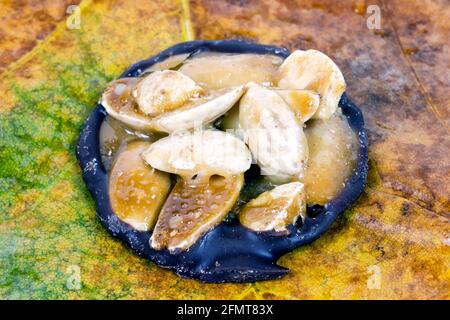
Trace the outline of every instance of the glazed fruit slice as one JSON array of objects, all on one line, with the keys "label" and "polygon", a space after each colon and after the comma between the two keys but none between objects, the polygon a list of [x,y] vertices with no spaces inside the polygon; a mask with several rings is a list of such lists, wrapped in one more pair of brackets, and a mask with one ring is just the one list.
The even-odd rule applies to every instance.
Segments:
[{"label": "glazed fruit slice", "polygon": [[315,120],[309,122],[305,131],[308,141],[310,154],[309,161],[304,180],[307,196],[308,203],[315,204],[324,204],[334,198],[343,187],[347,179],[352,173],[356,163],[358,140],[352,129],[350,127],[345,117],[338,111],[329,120]]},{"label": "glazed fruit slice", "polygon": [[171,112],[164,113],[153,120],[153,125],[156,130],[163,132],[171,133],[177,131],[186,130],[194,128],[204,127],[227,112],[237,102],[244,92],[245,88],[244,85],[230,90],[217,90],[206,96],[200,97],[196,99],[192,99],[189,103],[178,109]]},{"label": "glazed fruit slice", "polygon": [[207,179],[202,179],[201,181],[180,179],[176,184],[167,199],[159,217],[151,238],[151,247],[158,250],[167,249],[171,251],[184,250],[188,248],[200,238],[205,233],[220,223],[225,217],[235,203],[238,197],[244,182],[243,174],[239,174],[232,176],[226,177],[214,175]]},{"label": "glazed fruit slice", "polygon": [[152,168],[142,160],[141,153],[150,146],[150,142],[136,141],[128,144],[125,149],[118,154],[114,162],[110,172],[109,183],[109,191],[111,207],[118,217],[132,226],[137,230],[144,231],[151,229],[154,225],[166,197],[170,190],[171,182],[168,174]]},{"label": "glazed fruit slice", "polygon": [[193,80],[180,72],[171,70],[165,70],[163,71],[156,71],[145,77],[140,79],[132,91],[133,96],[135,99],[141,112],[150,116],[155,116],[168,111],[174,110],[181,106],[192,97],[198,95],[203,90]]},{"label": "glazed fruit slice", "polygon": [[308,156],[308,148],[306,138],[300,125],[291,109],[279,95],[273,91],[256,84],[250,84],[246,93],[240,101],[239,123],[253,156],[256,160],[261,169],[261,173],[267,176],[278,183],[282,183],[297,180],[303,176],[304,171]]},{"label": "glazed fruit slice", "polygon": [[219,54],[221,55],[209,53],[192,58],[188,60],[180,67],[179,71],[185,74],[198,83],[209,89],[217,89],[233,87],[252,82],[270,85],[273,81],[273,76],[278,67],[282,62],[282,58],[271,55],[245,54]]},{"label": "glazed fruit slice", "polygon": [[[137,86],[140,90],[144,90],[143,84],[139,83],[139,78],[124,78],[111,82],[103,94],[101,103],[105,108],[109,115],[136,130],[147,132],[162,132],[171,133],[175,131],[187,130],[193,128],[207,125],[228,111],[238,100],[242,95],[245,90],[244,86],[230,89],[210,91],[202,96],[194,95],[187,99],[181,99],[181,93],[174,92],[174,102],[169,106],[168,104],[171,100],[165,95],[172,91],[167,90],[165,94],[161,96],[161,103],[158,108],[163,108],[167,111],[159,115],[150,115],[146,114],[140,110],[141,106],[150,104],[142,101],[139,107],[132,94]],[[162,109],[155,109],[153,113],[159,113]],[[147,88],[148,90],[155,91],[155,88]],[[145,100],[144,98],[138,95],[138,99]],[[152,97],[158,101],[157,95]],[[182,106],[178,103],[183,100]],[[163,97],[167,97],[164,101]],[[176,110],[172,109],[176,106]]]},{"label": "glazed fruit slice", "polygon": [[304,185],[298,181],[278,186],[271,190],[263,193],[256,198],[252,200],[244,206],[239,214],[240,223],[251,230],[259,232],[265,231],[286,232],[288,225],[295,224],[299,217],[304,217],[306,211],[306,207]]},{"label": "glazed fruit slice", "polygon": [[251,164],[251,155],[245,144],[240,140],[232,135],[225,132],[212,130],[204,130],[196,132],[187,132],[179,134],[174,134],[159,140],[152,144],[142,155],[145,161],[153,167],[163,171],[179,175],[189,180],[192,176],[202,177],[209,177],[214,174],[218,174],[226,176],[242,173],[249,169]]},{"label": "glazed fruit slice", "polygon": [[335,63],[328,56],[321,52],[316,50],[297,50],[288,56],[278,70],[276,77],[278,86],[282,88],[291,89],[310,89],[320,94],[320,104],[318,109],[313,118],[327,119],[336,111],[340,98],[346,88],[346,84],[342,73]]}]

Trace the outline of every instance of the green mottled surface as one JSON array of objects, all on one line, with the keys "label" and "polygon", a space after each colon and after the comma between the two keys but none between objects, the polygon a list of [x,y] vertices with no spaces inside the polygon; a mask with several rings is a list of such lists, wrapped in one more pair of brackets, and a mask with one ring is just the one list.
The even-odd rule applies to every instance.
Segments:
[{"label": "green mottled surface", "polygon": [[[285,2],[281,1],[134,1],[81,1],[81,29],[68,30],[64,20],[16,61],[0,56],[4,71],[0,75],[0,297],[6,299],[102,299],[131,298],[141,299],[200,298],[303,298],[450,298],[450,229],[448,224],[450,204],[448,179],[450,175],[448,121],[448,80],[439,72],[449,67],[444,48],[449,35],[448,19],[433,19],[438,14],[450,17],[445,2],[426,2],[376,1],[382,10],[383,28],[375,32],[366,28],[366,18],[354,1]],[[193,280],[185,280],[136,256],[107,234],[96,218],[93,202],[83,183],[75,157],[75,143],[81,127],[108,81],[116,77],[129,65],[178,42],[190,39],[193,35],[201,39],[240,38],[294,48],[316,48],[332,56],[342,69],[348,83],[348,93],[363,109],[369,134],[371,166],[368,185],[362,197],[328,232],[312,245],[301,248],[282,258],[280,263],[293,271],[281,280],[251,284],[203,284]],[[78,269],[80,287],[76,287]]]}]

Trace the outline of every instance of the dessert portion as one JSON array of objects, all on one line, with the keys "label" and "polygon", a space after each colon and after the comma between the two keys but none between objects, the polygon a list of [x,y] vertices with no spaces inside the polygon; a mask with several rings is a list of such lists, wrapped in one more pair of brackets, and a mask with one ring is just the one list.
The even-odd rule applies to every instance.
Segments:
[{"label": "dessert portion", "polygon": [[338,195],[354,171],[358,152],[358,139],[337,104],[346,88],[342,72],[328,56],[316,50],[296,50],[285,59],[269,54],[194,53],[171,56],[143,71],[139,77],[130,77],[112,81],[102,96],[101,103],[108,114],[100,130],[100,147],[103,162],[109,173],[109,191],[111,208],[119,218],[136,230],[152,232],[149,245],[156,250],[167,250],[174,254],[190,248],[204,235],[227,218],[254,232],[266,232],[276,236],[285,236],[308,215],[307,205],[324,205]]}]

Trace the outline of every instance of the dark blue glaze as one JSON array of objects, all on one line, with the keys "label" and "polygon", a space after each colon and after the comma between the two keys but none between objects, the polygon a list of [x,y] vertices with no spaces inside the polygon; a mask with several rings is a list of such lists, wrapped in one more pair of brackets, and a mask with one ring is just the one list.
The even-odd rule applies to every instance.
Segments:
[{"label": "dark blue glaze", "polygon": [[[338,196],[322,207],[313,206],[314,212],[299,226],[289,226],[291,233],[285,237],[268,233],[256,233],[241,226],[236,219],[228,219],[199,239],[188,251],[171,255],[167,250],[157,251],[152,249],[149,244],[151,233],[136,231],[117,217],[111,209],[108,192],[108,175],[101,161],[99,145],[99,130],[106,113],[102,105],[97,105],[85,123],[77,145],[77,157],[83,172],[83,178],[96,203],[97,213],[102,223],[113,236],[118,238],[139,255],[152,261],[160,266],[171,269],[183,277],[193,278],[206,282],[249,282],[279,278],[290,271],[275,264],[282,255],[298,247],[312,242],[329,229],[335,219],[359,197],[364,187],[368,169],[368,145],[362,113],[344,93],[339,105],[353,130],[359,135],[359,152],[357,165],[354,173]],[[173,55],[187,53],[196,53],[204,51],[212,51],[228,53],[245,53],[274,54],[284,58],[291,53],[286,49],[234,40],[224,40],[222,41],[195,41],[178,44],[149,59],[135,64],[123,73],[121,77],[138,76],[148,67]]]}]

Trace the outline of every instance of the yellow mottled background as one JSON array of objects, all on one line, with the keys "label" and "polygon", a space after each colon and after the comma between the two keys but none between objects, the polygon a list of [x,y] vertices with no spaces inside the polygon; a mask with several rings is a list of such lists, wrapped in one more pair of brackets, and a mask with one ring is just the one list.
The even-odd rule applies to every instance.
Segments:
[{"label": "yellow mottled background", "polygon": [[[9,299],[183,299],[222,298],[269,299],[450,299],[450,183],[450,51],[450,5],[448,0],[423,1],[379,0],[314,1],[286,0],[205,0],[105,1],[95,0],[72,1],[2,0],[0,4],[0,298]],[[280,264],[291,269],[291,273],[279,280],[249,284],[203,284],[193,280],[185,280],[136,256],[107,234],[96,218],[93,202],[82,181],[74,154],[76,138],[83,123],[108,81],[115,78],[129,65],[178,42],[195,39],[220,39],[237,38],[295,49],[318,49],[331,56],[341,68],[348,84],[347,92],[361,108],[366,119],[370,145],[370,170],[368,184],[359,201],[334,224],[333,228],[313,244],[299,249],[281,258]],[[367,20],[378,9],[380,13],[380,29],[368,29]],[[78,5],[75,11],[68,10],[68,5]]]}]

